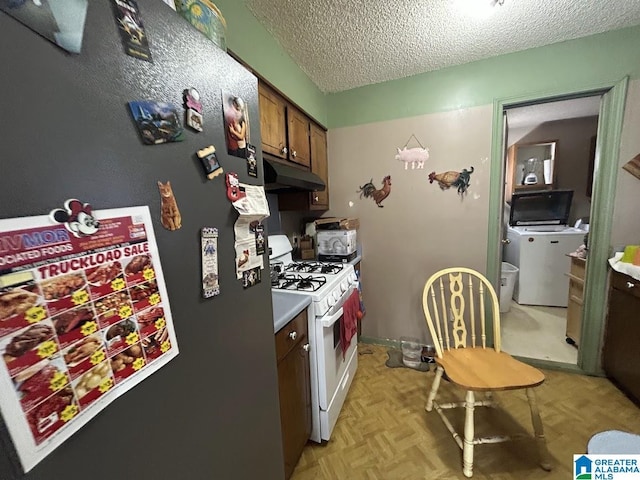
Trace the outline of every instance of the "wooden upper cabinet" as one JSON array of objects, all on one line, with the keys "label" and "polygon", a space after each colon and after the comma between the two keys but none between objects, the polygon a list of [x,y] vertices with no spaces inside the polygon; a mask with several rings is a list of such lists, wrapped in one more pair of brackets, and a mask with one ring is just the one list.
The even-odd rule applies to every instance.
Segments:
[{"label": "wooden upper cabinet", "polygon": [[311,171],[317,175],[325,182],[326,186],[325,190],[311,193],[311,201],[310,210],[327,210],[329,206],[328,163],[327,154],[327,143],[326,132],[321,128],[315,124],[311,124]]},{"label": "wooden upper cabinet", "polygon": [[287,105],[288,132],[288,159],[293,162],[306,167],[311,167],[310,154],[310,143],[309,139],[310,123],[309,118],[292,105]]},{"label": "wooden upper cabinet", "polygon": [[258,86],[259,98],[260,121],[262,144],[263,152],[282,158],[287,158],[288,150],[286,149],[287,143],[287,130],[286,111],[287,109],[285,100],[263,83],[261,81]]}]

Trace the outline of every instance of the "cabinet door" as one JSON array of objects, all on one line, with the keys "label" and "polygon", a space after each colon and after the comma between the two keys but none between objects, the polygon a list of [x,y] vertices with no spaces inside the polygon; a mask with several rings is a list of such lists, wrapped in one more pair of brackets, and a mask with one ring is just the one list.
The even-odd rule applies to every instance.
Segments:
[{"label": "cabinet door", "polygon": [[289,160],[303,166],[310,167],[310,150],[309,131],[310,123],[308,117],[294,107],[288,104],[287,109],[288,131]]},{"label": "cabinet door", "polygon": [[328,164],[327,155],[327,147],[326,132],[315,124],[311,124],[311,171],[319,176],[325,182],[326,186],[325,191],[311,192],[311,210],[329,210]]},{"label": "cabinet door", "polygon": [[308,347],[308,340],[305,334],[298,343],[281,361],[278,365],[279,391],[282,437],[285,467],[285,479],[290,478],[311,432],[311,406]]},{"label": "cabinet door", "polygon": [[287,158],[286,139],[287,141],[286,128],[286,104],[284,100],[263,83],[259,83],[259,98],[260,122],[262,145],[263,152],[268,153],[281,158]]},{"label": "cabinet door", "polygon": [[[637,366],[640,362],[640,324],[638,320],[638,312],[640,312],[640,294],[631,287],[626,286],[627,277],[631,284],[638,283],[629,277],[614,273],[612,277],[613,288],[610,295],[603,355],[604,367],[607,374],[619,384],[621,388],[634,397],[636,401],[640,401],[640,371]],[[621,290],[627,287],[629,291]]]}]

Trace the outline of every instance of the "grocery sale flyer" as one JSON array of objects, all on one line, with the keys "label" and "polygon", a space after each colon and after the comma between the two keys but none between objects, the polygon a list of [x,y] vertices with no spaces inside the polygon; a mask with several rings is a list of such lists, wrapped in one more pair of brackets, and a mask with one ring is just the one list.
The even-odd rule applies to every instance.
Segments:
[{"label": "grocery sale flyer", "polygon": [[166,364],[179,353],[165,284],[148,207],[133,207],[92,212],[96,225],[91,235],[77,235],[49,215],[0,220],[0,376],[0,409],[25,471],[30,469],[114,400]]}]

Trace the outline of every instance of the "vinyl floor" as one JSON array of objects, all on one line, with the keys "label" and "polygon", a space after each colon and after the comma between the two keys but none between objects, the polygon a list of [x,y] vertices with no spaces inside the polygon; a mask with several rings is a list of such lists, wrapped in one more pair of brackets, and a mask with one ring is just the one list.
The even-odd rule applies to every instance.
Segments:
[{"label": "vinyl floor", "polygon": [[572,364],[577,365],[578,348],[566,343],[566,322],[567,308],[539,306],[532,306],[520,305],[512,300],[509,312],[501,314],[502,340],[502,349],[512,355],[522,357]]},{"label": "vinyl floor", "polygon": [[[461,468],[461,452],[436,412],[424,411],[428,390],[434,377],[434,370],[422,372],[407,368],[390,368],[385,366],[387,347],[360,343],[359,348],[359,367],[330,441],[323,444],[307,443],[291,480],[385,480],[464,479]],[[573,454],[585,453],[590,436],[602,431],[617,430],[640,433],[640,409],[607,379],[546,370],[546,382],[535,390],[554,469],[548,473],[537,466],[537,451],[532,438],[497,444],[475,446],[474,479],[498,479],[549,480],[573,478]],[[525,391],[512,391],[495,394],[501,405],[500,409],[476,408],[476,432],[482,435],[523,432],[533,433]],[[441,400],[464,398],[464,392],[444,380],[440,389]],[[458,431],[462,432],[463,410],[457,409],[451,418]]]}]

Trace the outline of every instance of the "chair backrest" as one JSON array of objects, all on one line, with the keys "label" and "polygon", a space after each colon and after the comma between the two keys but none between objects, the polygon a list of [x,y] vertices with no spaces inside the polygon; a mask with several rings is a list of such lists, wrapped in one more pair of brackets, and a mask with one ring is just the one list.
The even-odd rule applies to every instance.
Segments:
[{"label": "chair backrest", "polygon": [[446,268],[435,273],[427,280],[423,292],[423,308],[430,333],[436,348],[437,356],[441,357],[445,350],[468,347],[486,347],[487,322],[493,321],[493,348],[500,352],[500,318],[499,303],[494,289],[490,282],[479,272],[465,267]]}]

